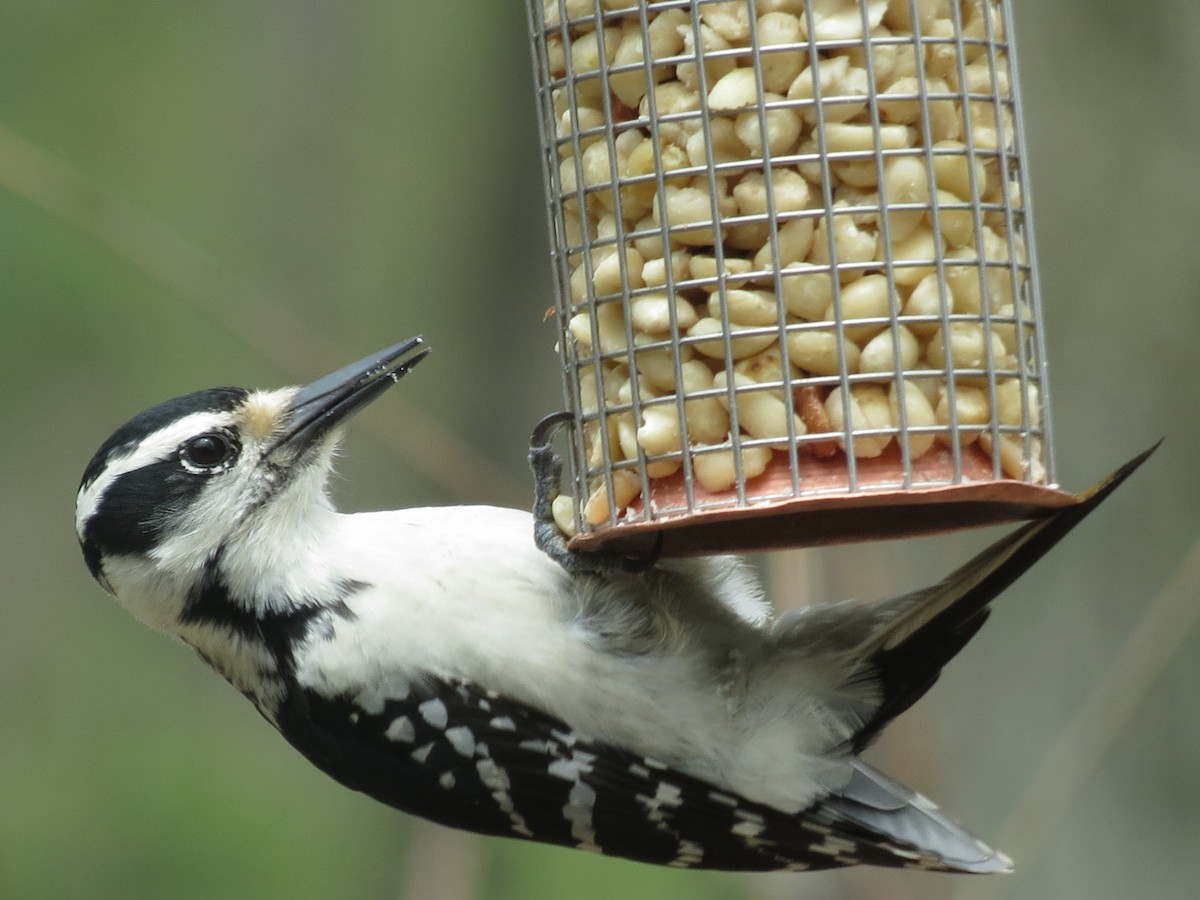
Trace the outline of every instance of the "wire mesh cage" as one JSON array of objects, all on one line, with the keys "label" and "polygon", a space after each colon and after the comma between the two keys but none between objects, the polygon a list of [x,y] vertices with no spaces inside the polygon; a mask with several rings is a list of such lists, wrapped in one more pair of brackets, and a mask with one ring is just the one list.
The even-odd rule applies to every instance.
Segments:
[{"label": "wire mesh cage", "polygon": [[556,513],[576,548],[635,547],[667,536],[667,553],[791,545],[934,531],[1024,516],[1071,501],[1054,487],[1044,348],[1008,1],[979,0],[528,0],[545,157],[565,394],[575,418],[570,451],[576,501],[560,502]]}]

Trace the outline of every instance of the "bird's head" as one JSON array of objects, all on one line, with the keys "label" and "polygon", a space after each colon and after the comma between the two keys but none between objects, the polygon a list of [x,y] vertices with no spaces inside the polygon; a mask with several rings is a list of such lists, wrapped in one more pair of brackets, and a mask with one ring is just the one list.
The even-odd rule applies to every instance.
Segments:
[{"label": "bird's head", "polygon": [[167,401],[136,415],[103,443],[85,470],[76,500],[76,530],[85,559],[95,579],[147,623],[168,630],[182,610],[155,607],[169,597],[183,603],[194,585],[211,572],[233,544],[241,545],[243,565],[267,564],[272,554],[296,546],[309,522],[330,510],[325,488],[340,425],[416,365],[429,352],[419,336],[365,358],[304,387],[265,391],[225,388],[202,390]]}]

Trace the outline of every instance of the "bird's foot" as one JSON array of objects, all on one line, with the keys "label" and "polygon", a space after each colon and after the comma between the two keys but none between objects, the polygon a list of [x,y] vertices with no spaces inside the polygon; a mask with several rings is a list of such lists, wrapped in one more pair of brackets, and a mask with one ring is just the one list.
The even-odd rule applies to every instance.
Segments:
[{"label": "bird's foot", "polygon": [[535,545],[571,574],[589,573],[636,572],[650,568],[658,559],[658,546],[647,559],[631,559],[616,553],[604,552],[582,552],[570,550],[566,536],[559,528],[553,517],[552,504],[560,492],[563,461],[553,450],[553,440],[559,431],[574,420],[573,413],[563,411],[548,415],[536,425],[532,434],[528,458],[534,477],[534,498],[533,509]]}]

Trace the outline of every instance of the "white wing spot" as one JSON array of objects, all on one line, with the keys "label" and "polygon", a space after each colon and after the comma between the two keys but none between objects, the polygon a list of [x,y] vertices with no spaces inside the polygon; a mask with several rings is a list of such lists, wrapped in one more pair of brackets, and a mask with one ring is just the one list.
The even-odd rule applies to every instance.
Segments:
[{"label": "white wing spot", "polygon": [[593,812],[596,799],[596,791],[590,786],[580,780],[571,786],[567,803],[563,808],[563,815],[571,825],[571,835],[578,842],[576,846],[580,849],[600,851],[600,847],[596,842],[593,821]]},{"label": "white wing spot", "polygon": [[675,807],[679,806],[682,802],[682,791],[678,787],[667,782],[658,782],[654,799],[657,804]]},{"label": "white wing spot", "polygon": [[444,729],[448,722],[448,711],[444,703],[439,699],[434,698],[419,704],[418,710],[424,720],[430,725],[436,728]]},{"label": "white wing spot", "polygon": [[485,786],[494,791],[499,791],[507,793],[510,787],[510,782],[506,772],[493,760],[488,757],[477,760],[476,767]]},{"label": "white wing spot", "polygon": [[830,836],[826,843],[830,845],[839,848],[839,852],[850,853],[856,853],[860,848],[858,842],[834,836]]},{"label": "white wing spot", "polygon": [[515,809],[509,789],[511,785],[507,773],[490,758],[479,758],[475,764],[482,783],[489,789],[498,808],[508,816],[512,830],[516,833],[531,838],[533,834],[522,817]]},{"label": "white wing spot", "polygon": [[415,727],[410,719],[406,716],[401,716],[391,722],[384,735],[391,741],[399,741],[407,743],[412,743],[416,736]]},{"label": "white wing spot", "polygon": [[476,744],[473,732],[466,726],[457,726],[445,730],[446,737],[457,752],[464,757],[470,758],[475,755]]},{"label": "white wing spot", "polygon": [[446,790],[450,790],[455,786],[456,780],[455,776],[453,772],[448,771],[440,775],[438,780],[441,787]]},{"label": "white wing spot", "polygon": [[513,719],[507,716],[499,716],[490,720],[489,724],[491,728],[501,731],[505,731],[516,732],[516,725]]},{"label": "white wing spot", "polygon": [[721,804],[733,808],[737,808],[738,804],[738,800],[734,797],[717,791],[709,791],[709,798],[715,803]]},{"label": "white wing spot", "polygon": [[678,868],[687,868],[700,864],[703,859],[703,849],[700,845],[688,840],[681,840],[679,846],[676,858],[667,865]]},{"label": "white wing spot", "polygon": [[761,815],[741,809],[735,809],[734,814],[738,821],[731,828],[731,834],[740,837],[747,848],[754,850],[763,847],[772,847],[773,843],[769,840],[761,840],[761,836],[767,829],[765,821]]},{"label": "white wing spot", "polygon": [[821,844],[810,844],[811,852],[819,853],[840,859],[843,854],[852,854],[859,850],[859,845],[855,842],[844,839],[830,833]]},{"label": "white wing spot", "polygon": [[584,774],[591,771],[595,756],[581,751],[575,751],[570,759],[556,759],[551,761],[546,769],[551,776],[578,783]]},{"label": "white wing spot", "polygon": [[411,754],[411,758],[419,764],[423,765],[427,760],[436,743],[432,741],[414,750]]},{"label": "white wing spot", "polygon": [[748,844],[762,833],[765,827],[762,823],[750,821],[740,821],[732,826],[731,833],[745,839]]},{"label": "white wing spot", "polygon": [[678,808],[682,802],[682,791],[677,787],[665,782],[659,782],[656,787],[656,791],[653,797],[638,795],[636,799],[646,808],[646,814],[648,821],[658,824],[665,822],[667,817],[663,812],[663,808]]},{"label": "white wing spot", "polygon": [[354,702],[361,710],[369,715],[378,715],[383,714],[387,701],[401,701],[407,698],[411,687],[405,679],[397,679],[390,682],[365,688],[355,697]]}]

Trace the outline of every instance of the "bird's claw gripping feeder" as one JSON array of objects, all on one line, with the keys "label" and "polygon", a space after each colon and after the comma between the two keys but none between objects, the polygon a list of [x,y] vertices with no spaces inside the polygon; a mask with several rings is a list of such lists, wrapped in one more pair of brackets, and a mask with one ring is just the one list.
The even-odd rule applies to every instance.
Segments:
[{"label": "bird's claw gripping feeder", "polygon": [[1043,341],[1009,0],[529,0],[552,239],[575,502],[562,499],[554,509],[573,549],[639,553],[658,543],[667,554],[801,545],[929,532],[1023,517],[1076,501],[1055,487]]}]

